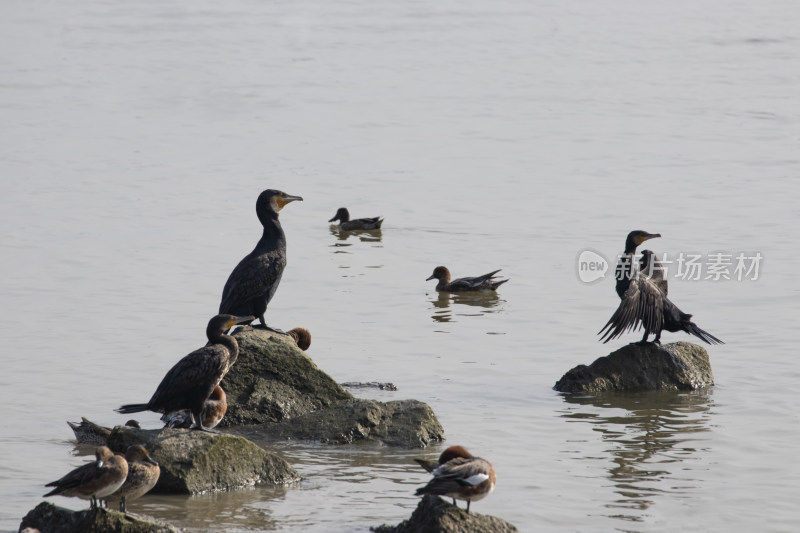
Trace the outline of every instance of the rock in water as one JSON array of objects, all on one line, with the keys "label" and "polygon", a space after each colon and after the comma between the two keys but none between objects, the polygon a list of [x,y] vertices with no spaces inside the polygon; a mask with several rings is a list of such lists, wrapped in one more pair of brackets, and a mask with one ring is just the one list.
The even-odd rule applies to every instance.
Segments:
[{"label": "rock in water", "polygon": [[132,444],[143,444],[152,458],[159,463],[161,472],[158,482],[151,492],[179,494],[190,494],[225,491],[262,483],[283,484],[299,481],[300,475],[280,456],[265,451],[255,444],[240,436],[207,433],[193,430],[179,429],[143,430],[117,425],[109,436],[108,445],[114,452],[124,452]]},{"label": "rock in water", "polygon": [[428,404],[415,400],[409,400],[382,402],[364,399],[353,399],[288,420],[274,426],[272,431],[275,435],[295,440],[315,440],[336,445],[347,444],[362,440],[382,442],[387,445],[414,448],[424,447],[433,441],[443,440],[443,429]]},{"label": "rock in water", "polygon": [[355,398],[322,370],[286,336],[255,328],[242,328],[234,333],[240,348],[238,360],[220,384],[228,396],[228,411],[220,425],[239,425],[236,431],[255,439],[279,437],[290,439],[313,440],[344,445],[356,441],[370,441],[405,447],[423,447],[432,442],[444,440],[444,432],[431,408],[422,402],[410,400],[384,402]]},{"label": "rock in water", "polygon": [[605,391],[635,391],[650,390],[679,391],[692,390],[713,385],[713,376],[707,351],[701,346],[685,342],[678,342],[665,345],[649,344],[645,345],[629,344],[606,356],[598,358],[590,366],[580,365],[568,371],[555,385],[554,389],[561,392],[594,393]]},{"label": "rock in water", "polygon": [[515,526],[499,518],[473,512],[467,513],[465,509],[457,507],[437,496],[426,495],[421,500],[411,517],[396,526],[383,525],[371,528],[374,533],[456,533],[509,533],[519,531]]},{"label": "rock in water", "polygon": [[74,511],[56,506],[48,502],[42,502],[23,518],[19,530],[26,528],[34,528],[47,533],[106,533],[110,532],[119,533],[178,533],[177,529],[166,524],[147,521],[111,510],[98,508],[79,511]]}]

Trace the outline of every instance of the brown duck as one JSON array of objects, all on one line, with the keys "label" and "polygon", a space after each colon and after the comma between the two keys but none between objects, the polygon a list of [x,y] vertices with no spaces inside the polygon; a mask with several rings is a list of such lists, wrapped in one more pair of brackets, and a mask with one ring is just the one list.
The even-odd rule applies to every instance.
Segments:
[{"label": "brown duck", "polygon": [[128,464],[124,457],[114,454],[107,446],[100,446],[95,451],[96,461],[85,464],[73,470],[61,478],[46,485],[55,488],[43,496],[61,495],[67,497],[76,497],[89,500],[92,508],[97,507],[97,500],[110,495],[122,486],[128,474]]},{"label": "brown duck", "polygon": [[434,270],[431,276],[425,280],[439,279],[435,290],[445,292],[459,292],[496,290],[502,284],[508,281],[508,279],[498,280],[494,280],[494,275],[501,270],[499,269],[481,276],[459,278],[451,281],[451,275],[448,269],[443,266],[437,266]]},{"label": "brown duck", "polygon": [[140,445],[133,445],[128,448],[125,454],[125,459],[128,464],[128,474],[123,484],[113,493],[106,497],[107,504],[115,505],[119,503],[120,512],[126,513],[126,503],[138,499],[154,487],[160,476],[160,468],[157,462],[152,459],[145,448]]},{"label": "brown duck", "polygon": [[371,230],[380,229],[383,221],[382,217],[363,218],[350,220],[349,210],[343,207],[338,209],[334,217],[329,220],[329,222],[339,221],[339,228],[346,231],[359,230]]},{"label": "brown duck", "polygon": [[[224,416],[227,410],[227,397],[220,385],[217,385],[212,393],[206,401],[203,409],[201,413],[202,425],[208,429],[212,429],[217,426]],[[178,411],[164,414],[160,419],[165,423],[165,427],[172,428],[190,428],[192,423],[190,411],[186,409]]]},{"label": "brown duck", "polygon": [[491,464],[484,459],[472,456],[463,446],[450,446],[440,456],[437,463],[420,459],[415,459],[423,468],[434,476],[426,486],[417,489],[416,495],[432,494],[447,496],[453,498],[453,504],[456,505],[456,498],[467,501],[467,512],[469,513],[470,503],[481,499],[488,495],[494,488],[497,479],[495,471]]}]

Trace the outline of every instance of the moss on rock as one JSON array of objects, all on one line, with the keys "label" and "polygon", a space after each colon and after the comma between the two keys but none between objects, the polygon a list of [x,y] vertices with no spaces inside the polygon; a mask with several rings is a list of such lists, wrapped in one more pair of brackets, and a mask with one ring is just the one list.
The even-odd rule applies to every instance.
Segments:
[{"label": "moss on rock", "polygon": [[262,483],[283,484],[299,480],[299,475],[287,462],[277,455],[267,452],[255,444],[240,436],[204,433],[200,431],[181,429],[144,430],[123,426],[116,426],[109,437],[108,444],[115,452],[122,452],[134,444],[143,444],[149,453],[160,465],[161,473],[159,481],[152,491],[166,493],[189,494],[230,490]]},{"label": "moss on rock", "polygon": [[20,532],[26,528],[35,528],[44,533],[178,533],[177,529],[169,525],[149,521],[130,515],[107,509],[100,508],[75,511],[56,506],[48,502],[42,502],[24,517],[19,528]]}]

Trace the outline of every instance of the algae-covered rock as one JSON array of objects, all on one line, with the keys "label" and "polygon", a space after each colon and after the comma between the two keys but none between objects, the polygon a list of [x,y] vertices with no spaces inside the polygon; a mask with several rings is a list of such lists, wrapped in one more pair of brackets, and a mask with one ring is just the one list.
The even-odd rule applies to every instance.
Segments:
[{"label": "algae-covered rock", "polygon": [[499,518],[475,513],[474,511],[467,513],[465,509],[453,505],[437,496],[426,495],[421,500],[411,517],[396,526],[384,525],[371,528],[375,533],[508,533],[519,531],[515,526]]},{"label": "algae-covered rock", "polygon": [[288,336],[273,333],[263,329],[241,328],[233,333],[239,344],[239,355],[237,361],[220,384],[228,396],[228,410],[221,426],[277,422],[300,415],[352,398],[351,394],[346,391],[328,375],[317,367],[311,359]]},{"label": "algae-covered rock", "polygon": [[194,430],[180,429],[143,430],[122,426],[116,426],[109,437],[108,446],[116,452],[124,452],[132,444],[143,444],[151,457],[159,463],[161,475],[152,492],[188,494],[229,490],[262,483],[283,484],[299,480],[300,476],[285,460],[275,454],[267,452],[255,444],[240,436],[207,433]]},{"label": "algae-covered rock", "polygon": [[26,528],[34,528],[44,533],[178,533],[177,529],[169,525],[144,520],[131,515],[127,515],[111,510],[98,508],[81,511],[74,511],[56,506],[48,502],[42,502],[22,519],[19,529],[21,531]]},{"label": "algae-covered rock", "polygon": [[606,356],[598,358],[590,366],[580,365],[568,371],[555,385],[555,390],[562,392],[596,393],[603,391],[623,391],[662,390],[667,391],[690,390],[713,385],[713,376],[707,351],[702,347],[688,342],[678,342],[665,345],[649,344],[644,345],[630,344]]},{"label": "algae-covered rock", "polygon": [[288,438],[306,440],[315,440],[335,444],[347,444],[361,440],[382,442],[386,444],[405,447],[423,447],[434,441],[444,440],[444,431],[428,404],[414,400],[380,402],[364,399],[352,399],[275,425],[273,430],[276,435]]},{"label": "algae-covered rock", "polygon": [[240,350],[237,362],[220,384],[228,396],[228,411],[221,424],[246,426],[248,435],[269,439],[273,437],[319,441],[340,444],[363,440],[407,447],[423,447],[431,442],[444,440],[444,432],[431,408],[424,403],[413,400],[382,402],[355,398],[315,365],[308,355],[299,349],[289,337],[257,328],[241,328],[234,333]]}]

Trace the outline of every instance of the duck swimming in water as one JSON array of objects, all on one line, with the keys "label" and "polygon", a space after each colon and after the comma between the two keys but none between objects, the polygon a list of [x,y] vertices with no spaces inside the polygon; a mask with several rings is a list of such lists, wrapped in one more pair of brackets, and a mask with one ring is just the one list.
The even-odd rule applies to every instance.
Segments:
[{"label": "duck swimming in water", "polygon": [[[220,385],[217,385],[205,403],[201,413],[202,425],[208,429],[212,429],[217,426],[224,416],[227,410],[227,397]],[[190,428],[192,424],[192,418],[189,409],[164,414],[161,418],[167,428]]]},{"label": "duck swimming in water", "polygon": [[113,493],[123,485],[128,473],[128,464],[124,457],[114,454],[107,446],[100,446],[95,450],[96,461],[78,467],[56,481],[50,482],[46,486],[55,488],[43,496],[61,495],[67,497],[76,497],[90,501],[91,508],[97,507],[97,501]]},{"label": "duck swimming in water", "polygon": [[500,280],[493,279],[495,274],[500,271],[499,269],[481,276],[460,278],[450,281],[451,275],[449,270],[443,266],[437,266],[434,270],[431,276],[425,280],[439,279],[435,290],[445,292],[458,292],[495,290],[502,284],[508,281],[508,279]]},{"label": "duck swimming in water", "polygon": [[281,191],[269,189],[262,192],[257,199],[256,208],[257,216],[263,227],[262,236],[251,253],[243,258],[231,273],[224,286],[219,310],[219,314],[230,314],[239,316],[250,315],[259,319],[261,327],[270,330],[265,321],[265,312],[278,287],[287,262],[286,255],[286,238],[278,217],[281,209],[293,201],[303,201],[302,197],[289,195]]},{"label": "duck swimming in water", "polygon": [[416,495],[432,494],[452,497],[454,506],[457,499],[467,501],[467,513],[469,513],[470,502],[482,499],[492,491],[496,483],[496,474],[491,464],[484,459],[472,456],[463,446],[452,446],[443,451],[436,463],[421,459],[415,459],[423,468],[434,476],[426,486],[417,489]]},{"label": "duck swimming in water", "polygon": [[125,454],[125,459],[128,464],[128,474],[123,484],[114,492],[106,498],[107,505],[119,503],[120,512],[126,513],[126,503],[138,499],[154,487],[160,476],[160,468],[157,462],[152,459],[145,448],[140,445],[133,445],[128,448]]},{"label": "duck swimming in water", "polygon": [[[80,423],[67,422],[75,434],[77,442],[85,444],[106,445],[108,437],[111,433],[112,429],[107,427],[101,426],[90,421],[83,416]],[[128,420],[125,424],[126,426],[141,429],[139,422],[135,420]]]},{"label": "duck swimming in water", "polygon": [[123,405],[115,411],[125,414],[149,410],[161,413],[167,413],[189,409],[192,421],[191,430],[212,431],[203,426],[202,412],[207,399],[238,358],[238,344],[235,338],[225,333],[235,325],[248,323],[254,320],[253,316],[240,317],[226,314],[215,315],[209,322],[206,332],[209,343],[185,356],[168,371],[148,403]]},{"label": "duck swimming in water", "polygon": [[661,263],[653,252],[645,250],[639,264],[635,262],[636,248],[647,240],[662,236],[640,230],[636,230],[629,233],[626,239],[625,250],[618,262],[616,269],[616,291],[621,300],[619,306],[604,327],[598,333],[604,343],[620,336],[626,331],[644,327],[644,335],[639,344],[646,344],[649,334],[656,335],[652,343],[659,344],[662,330],[673,332],[682,331],[695,336],[709,344],[722,344],[722,341],[699,327],[691,320],[692,315],[684,313],[667,297],[668,286]]},{"label": "duck swimming in water", "polygon": [[334,217],[329,220],[329,222],[339,221],[339,228],[346,231],[359,230],[369,230],[380,229],[383,221],[382,217],[363,218],[350,220],[350,215],[348,209],[343,207],[338,209]]}]

